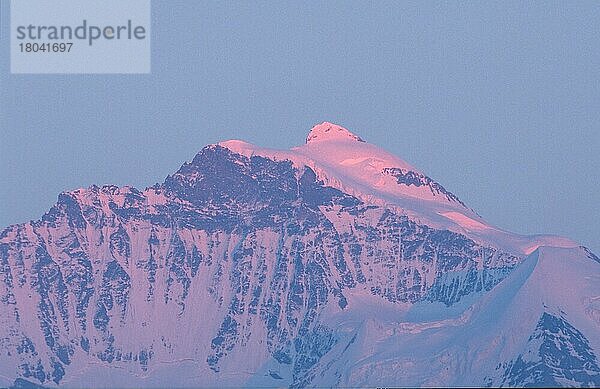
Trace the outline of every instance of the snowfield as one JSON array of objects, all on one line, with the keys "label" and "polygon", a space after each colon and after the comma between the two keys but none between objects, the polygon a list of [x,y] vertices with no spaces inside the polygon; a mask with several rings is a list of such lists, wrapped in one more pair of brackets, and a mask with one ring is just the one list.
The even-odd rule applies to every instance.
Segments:
[{"label": "snowfield", "polygon": [[287,150],[271,150],[235,140],[207,146],[163,182],[142,191],[131,187],[94,186],[61,193],[56,204],[39,220],[7,227],[0,232],[0,386],[35,384],[47,387],[218,387],[531,386],[600,386],[600,258],[570,239],[548,235],[522,236],[491,226],[451,192],[408,163],[335,124],[325,122],[312,128],[304,145]]}]

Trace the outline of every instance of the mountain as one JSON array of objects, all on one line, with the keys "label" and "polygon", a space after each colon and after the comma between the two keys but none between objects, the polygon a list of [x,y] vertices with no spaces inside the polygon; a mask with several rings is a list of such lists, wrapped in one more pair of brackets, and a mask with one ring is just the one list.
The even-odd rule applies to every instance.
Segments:
[{"label": "mountain", "polygon": [[600,386],[600,258],[566,237],[516,235],[490,225],[447,189],[411,165],[337,125],[325,122],[312,128],[304,145],[287,150],[271,150],[235,140],[205,147],[194,158],[160,183],[141,191],[131,187],[97,186],[61,193],[56,204],[37,221],[6,227],[0,234],[0,386],[90,387],[283,386],[299,387],[412,386]]}]

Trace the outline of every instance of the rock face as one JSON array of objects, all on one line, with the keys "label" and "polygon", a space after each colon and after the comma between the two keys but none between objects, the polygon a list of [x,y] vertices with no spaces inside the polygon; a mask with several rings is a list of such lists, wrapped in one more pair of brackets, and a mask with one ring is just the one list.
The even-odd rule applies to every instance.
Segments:
[{"label": "rock face", "polygon": [[[581,298],[568,304],[544,290],[552,287],[519,275],[531,256],[556,258],[560,254],[519,251],[524,237],[514,238],[515,244],[500,243],[493,227],[487,238],[430,216],[441,206],[438,199],[425,198],[413,209],[366,196],[364,187],[352,194],[343,189],[351,185],[313,161],[305,164],[306,159],[274,157],[267,152],[242,152],[234,147],[207,146],[162,183],[141,191],[129,187],[97,186],[59,194],[58,201],[40,220],[3,229],[0,239],[0,385],[32,383],[50,386],[245,386],[319,386],[463,384],[521,386],[531,384],[599,385],[600,370],[595,356],[600,345],[599,287],[600,267],[597,257],[582,248],[562,249],[580,263],[572,288],[580,287]],[[537,324],[523,320],[517,332],[507,324],[498,332],[482,322],[491,312],[506,319],[506,309],[492,308],[506,300],[497,296],[503,288],[516,295],[533,288],[539,299],[511,304],[540,314]],[[384,185],[422,186],[445,199],[449,208],[475,217],[458,198],[422,173],[384,162],[379,173],[392,179]],[[307,143],[365,143],[359,137],[338,126],[325,123],[311,130]],[[480,332],[482,342],[456,346],[456,338]],[[494,353],[485,337],[497,334]],[[550,308],[563,312],[557,316],[545,312]],[[560,268],[551,274],[561,277]]]},{"label": "rock face", "polygon": [[600,387],[599,364],[588,341],[583,334],[571,325],[563,318],[544,312],[539,321],[533,334],[529,337],[526,352],[510,362],[499,365],[498,369],[503,371],[500,382],[502,386],[521,387],[533,385],[551,387],[570,386]]}]

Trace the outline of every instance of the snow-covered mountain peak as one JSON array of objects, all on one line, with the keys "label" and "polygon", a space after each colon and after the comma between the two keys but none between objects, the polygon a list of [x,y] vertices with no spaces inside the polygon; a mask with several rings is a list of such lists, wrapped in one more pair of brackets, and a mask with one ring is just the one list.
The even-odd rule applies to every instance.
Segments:
[{"label": "snow-covered mountain peak", "polygon": [[226,148],[235,153],[247,156],[250,156],[254,154],[254,151],[258,149],[258,147],[252,144],[242,140],[233,139],[218,143],[218,147],[219,146]]},{"label": "snow-covered mountain peak", "polygon": [[260,147],[240,140],[229,140],[217,144],[235,153],[249,157],[258,156],[277,161],[291,161],[298,171],[303,171],[304,167],[309,167],[324,184],[356,197],[365,203],[380,206],[392,207],[437,228],[445,228],[468,234],[479,241],[494,245],[515,253],[529,254],[540,246],[575,247],[579,245],[570,239],[547,235],[523,236],[504,231],[488,223],[466,205],[456,196],[423,172],[397,156],[378,146],[367,142],[343,127],[327,122],[312,127],[305,144],[286,150],[280,150]]},{"label": "snow-covered mountain peak", "polygon": [[306,143],[326,141],[354,141],[363,142],[365,141],[345,128],[335,124],[328,122],[323,122],[323,123],[315,125],[310,131],[306,139]]},{"label": "snow-covered mountain peak", "polygon": [[287,150],[279,150],[259,147],[241,140],[230,140],[219,143],[218,146],[224,147],[235,153],[247,156],[261,156],[275,160],[289,160],[297,167],[307,166],[314,170],[318,177],[328,185],[352,194],[368,202],[397,204],[409,208],[413,207],[402,200],[417,201],[418,209],[422,208],[422,202],[442,204],[445,209],[467,209],[461,201],[422,172],[402,159],[375,145],[366,142],[350,131],[334,123],[324,122],[313,127],[307,136],[306,144]]},{"label": "snow-covered mountain peak", "polygon": [[493,386],[600,386],[598,355],[600,348],[600,258],[568,239],[548,236],[519,236],[490,226],[438,183],[383,149],[369,143],[334,137],[286,150],[265,149],[236,139],[205,147],[164,181],[142,191],[128,186],[93,186],[60,193],[56,204],[38,220],[0,230],[0,387],[80,387],[100,384],[104,387],[169,387],[228,386],[232,387]]}]

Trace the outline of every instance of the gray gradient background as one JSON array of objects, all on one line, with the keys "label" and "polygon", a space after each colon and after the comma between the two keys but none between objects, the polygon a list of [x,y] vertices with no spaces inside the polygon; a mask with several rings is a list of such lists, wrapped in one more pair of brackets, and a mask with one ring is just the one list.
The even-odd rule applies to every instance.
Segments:
[{"label": "gray gradient background", "polygon": [[341,124],[372,143],[383,146],[429,174],[495,225],[520,233],[555,233],[574,238],[600,254],[600,152],[600,2],[516,2],[443,4],[430,2],[420,5],[403,2],[331,2],[252,4],[248,2],[153,1],[152,75],[10,75],[7,0],[1,0],[0,109],[0,226],[37,219],[54,203],[59,192],[96,183],[130,184],[142,188],[162,180],[207,144],[234,137],[269,147],[286,148],[302,143],[311,125],[326,120]]}]

